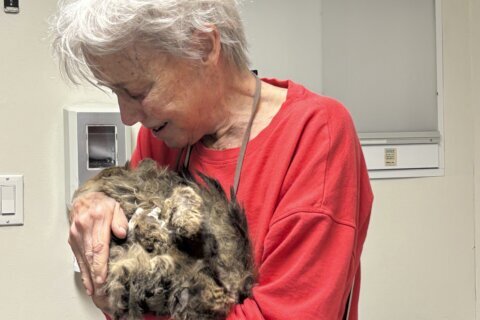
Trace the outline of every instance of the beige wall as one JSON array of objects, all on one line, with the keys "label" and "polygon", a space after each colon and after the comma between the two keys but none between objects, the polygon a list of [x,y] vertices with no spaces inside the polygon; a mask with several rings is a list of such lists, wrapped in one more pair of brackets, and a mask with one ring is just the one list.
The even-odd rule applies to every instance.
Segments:
[{"label": "beige wall", "polygon": [[[363,262],[363,283],[360,313],[361,319],[372,320],[438,319],[473,320],[475,315],[475,295],[474,212],[480,227],[480,174],[480,48],[478,43],[480,12],[479,0],[444,0],[444,45],[446,173],[444,177],[373,181],[376,198],[369,237],[366,244]],[[9,320],[38,319],[95,319],[98,313],[85,296],[72,272],[70,251],[67,245],[67,220],[64,208],[63,186],[64,182],[62,105],[91,100],[110,100],[106,96],[95,91],[72,90],[60,82],[56,66],[50,56],[45,34],[47,17],[54,11],[55,0],[35,1],[21,1],[22,9],[21,15],[0,14],[0,174],[17,173],[25,175],[25,225],[21,227],[0,227],[0,318]],[[476,167],[476,193],[474,181],[474,162]]]},{"label": "beige wall", "polygon": [[[410,179],[372,182],[376,198],[370,232],[363,260],[364,271],[361,307],[361,319],[387,319],[391,320],[420,319],[475,319],[475,277],[474,228],[475,196],[478,205],[479,138],[478,87],[479,38],[478,27],[479,12],[477,0],[443,0],[445,129],[445,176],[437,178]],[[476,142],[477,191],[475,194],[474,175],[474,142]],[[472,80],[472,63],[476,65],[475,83]],[[473,27],[477,28],[476,37],[471,32]]]},{"label": "beige wall", "polygon": [[[480,249],[478,244],[480,243],[480,162],[480,0],[470,0],[471,10],[470,20],[472,28],[471,35],[471,41],[472,53],[471,57],[472,65],[472,106],[474,110],[475,128],[474,136],[475,150],[475,203],[476,247],[477,247],[476,254],[477,267],[476,271],[477,281],[477,292],[480,292],[480,266],[478,262],[480,259]],[[480,311],[480,299],[477,299],[477,315]],[[480,319],[480,313],[478,317]]]},{"label": "beige wall", "polygon": [[43,1],[20,1],[21,15],[8,15],[0,12],[0,174],[24,174],[24,202],[25,208],[24,227],[0,227],[0,319],[11,320],[36,319],[99,319],[97,310],[92,307],[81,290],[77,290],[78,285],[73,275],[70,251],[67,244],[67,219],[64,202],[63,122],[61,106],[74,102],[109,99],[104,95],[93,91],[71,90],[59,80],[58,70],[51,57],[46,36],[46,20],[54,11],[56,0]]}]

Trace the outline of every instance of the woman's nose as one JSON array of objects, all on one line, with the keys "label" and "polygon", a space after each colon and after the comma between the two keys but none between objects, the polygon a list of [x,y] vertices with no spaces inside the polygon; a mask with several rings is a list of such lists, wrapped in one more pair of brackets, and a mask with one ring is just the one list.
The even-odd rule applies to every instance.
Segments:
[{"label": "woman's nose", "polygon": [[126,125],[131,126],[135,124],[144,120],[145,114],[144,114],[140,103],[136,101],[129,101],[125,99],[118,97],[118,102],[120,109],[121,117],[121,121]]}]

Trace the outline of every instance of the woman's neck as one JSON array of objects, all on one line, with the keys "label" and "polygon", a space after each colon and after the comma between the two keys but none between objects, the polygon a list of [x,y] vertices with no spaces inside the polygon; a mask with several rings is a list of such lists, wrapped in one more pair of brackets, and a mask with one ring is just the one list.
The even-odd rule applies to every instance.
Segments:
[{"label": "woman's neck", "polygon": [[[224,112],[222,114],[223,118],[214,134],[207,135],[202,139],[202,143],[208,148],[222,150],[240,147],[251,115],[255,91],[256,77],[248,71],[243,77],[238,77],[237,81],[233,81],[225,86],[226,92],[222,104]],[[277,113],[286,99],[287,93],[287,89],[277,87],[261,81],[261,94],[256,114],[251,129],[250,140],[254,138],[264,129],[268,126],[273,118]]]},{"label": "woman's neck", "polygon": [[217,124],[215,127],[214,132],[203,137],[201,141],[207,147],[212,149],[221,150],[233,148],[240,146],[252,111],[252,107],[256,88],[256,78],[250,71],[240,72],[234,72],[230,71],[225,73],[226,77],[221,78],[221,84],[218,89],[220,98],[216,110],[218,111],[217,116]]}]

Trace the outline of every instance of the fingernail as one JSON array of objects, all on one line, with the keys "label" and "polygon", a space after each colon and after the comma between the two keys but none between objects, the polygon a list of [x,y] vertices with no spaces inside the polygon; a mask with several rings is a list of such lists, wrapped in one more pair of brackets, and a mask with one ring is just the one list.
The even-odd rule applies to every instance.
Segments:
[{"label": "fingernail", "polygon": [[96,279],[96,283],[101,284],[104,282],[103,279],[103,277],[99,276],[97,276]]},{"label": "fingernail", "polygon": [[91,296],[92,294],[91,290],[87,289],[86,288],[86,292],[88,296]]}]

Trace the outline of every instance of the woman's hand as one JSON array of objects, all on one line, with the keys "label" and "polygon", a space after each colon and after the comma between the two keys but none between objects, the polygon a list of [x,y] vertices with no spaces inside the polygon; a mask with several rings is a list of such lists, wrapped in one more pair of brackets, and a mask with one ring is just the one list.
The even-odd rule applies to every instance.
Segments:
[{"label": "woman's hand", "polygon": [[77,260],[81,273],[82,281],[88,295],[91,296],[95,293],[94,299],[95,305],[103,305],[101,288],[106,281],[109,253],[109,247],[111,231],[117,238],[125,238],[127,234],[128,222],[124,213],[117,202],[113,199],[100,192],[90,192],[81,194],[74,199],[70,213],[70,231],[68,241]]},{"label": "woman's hand", "polygon": [[103,292],[99,291],[97,291],[92,295],[92,299],[97,308],[99,308],[106,316],[107,314],[109,320],[113,319],[113,313],[110,305],[109,302],[108,296],[106,296]]}]

